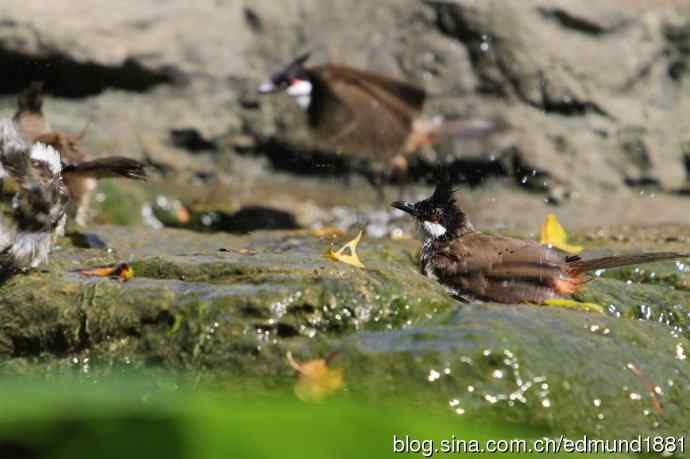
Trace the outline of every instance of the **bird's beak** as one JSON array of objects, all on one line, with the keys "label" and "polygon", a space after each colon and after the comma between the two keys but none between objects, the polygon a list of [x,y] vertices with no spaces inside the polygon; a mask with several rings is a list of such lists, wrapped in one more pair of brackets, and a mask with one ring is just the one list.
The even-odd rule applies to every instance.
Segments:
[{"label": "bird's beak", "polygon": [[413,216],[417,215],[415,204],[410,202],[404,201],[398,201],[391,203],[392,207],[396,208]]},{"label": "bird's beak", "polygon": [[274,83],[269,80],[267,80],[260,85],[257,90],[259,94],[268,94],[277,91],[278,89]]}]

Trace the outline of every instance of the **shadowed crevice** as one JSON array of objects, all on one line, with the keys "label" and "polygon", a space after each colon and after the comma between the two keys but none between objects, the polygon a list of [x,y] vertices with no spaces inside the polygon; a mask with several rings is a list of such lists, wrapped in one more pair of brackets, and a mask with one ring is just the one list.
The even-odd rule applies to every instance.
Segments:
[{"label": "shadowed crevice", "polygon": [[122,64],[111,66],[90,62],[78,62],[68,56],[57,53],[47,56],[34,57],[13,51],[0,49],[0,68],[9,69],[0,80],[0,94],[15,94],[26,88],[31,81],[44,81],[46,92],[59,97],[82,98],[98,94],[109,88],[113,88],[136,92],[144,92],[162,84],[182,83],[184,79],[180,71],[172,67],[168,67],[155,70],[148,69],[132,59],[125,60]]}]

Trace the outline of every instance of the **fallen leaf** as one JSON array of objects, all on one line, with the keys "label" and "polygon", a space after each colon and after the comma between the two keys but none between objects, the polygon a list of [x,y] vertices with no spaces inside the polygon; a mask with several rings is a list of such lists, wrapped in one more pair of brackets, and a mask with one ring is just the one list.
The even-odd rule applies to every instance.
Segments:
[{"label": "fallen leaf", "polygon": [[[359,268],[363,268],[365,267],[359,258],[356,252],[356,248],[361,239],[363,233],[360,231],[356,238],[348,242],[336,252],[330,250],[326,253],[326,257],[334,261],[339,261]],[[349,248],[350,254],[345,253]]]},{"label": "fallen leaf", "polygon": [[656,412],[661,416],[665,416],[666,414],[659,400],[656,395],[656,386],[652,384],[646,376],[632,363],[628,363],[626,367],[637,376],[645,387],[647,391],[651,398],[651,403]]},{"label": "fallen leaf", "polygon": [[319,401],[341,389],[344,383],[343,372],[343,368],[328,368],[328,362],[329,358],[310,360],[301,364],[295,360],[289,351],[287,357],[288,362],[292,368],[296,370],[298,374],[294,390],[299,399],[305,401]]},{"label": "fallen leaf", "polygon": [[220,252],[227,252],[239,254],[239,255],[252,256],[257,254],[257,252],[247,248],[236,249],[232,248],[221,248],[217,250]]},{"label": "fallen leaf", "polygon": [[184,206],[180,204],[180,205],[176,210],[176,216],[178,221],[183,224],[188,224],[191,219],[191,214],[189,210]]},{"label": "fallen leaf", "polygon": [[116,278],[121,282],[125,282],[134,277],[134,270],[126,263],[122,263],[112,266],[106,266],[88,269],[78,270],[79,274],[83,276],[94,277],[111,277]]},{"label": "fallen leaf", "polygon": [[317,237],[343,236],[345,234],[343,230],[339,228],[335,227],[324,227],[320,228],[315,228],[310,230],[310,235]]},{"label": "fallen leaf", "polygon": [[567,308],[589,312],[595,312],[603,314],[605,313],[604,308],[596,303],[580,302],[574,300],[554,298],[556,299],[549,299],[544,301],[543,305],[556,307]]},{"label": "fallen leaf", "polygon": [[551,213],[548,214],[544,223],[541,228],[540,239],[540,243],[546,245],[551,246],[572,254],[577,254],[583,250],[582,246],[570,244],[567,241],[567,234],[565,230],[559,222],[555,214]]}]

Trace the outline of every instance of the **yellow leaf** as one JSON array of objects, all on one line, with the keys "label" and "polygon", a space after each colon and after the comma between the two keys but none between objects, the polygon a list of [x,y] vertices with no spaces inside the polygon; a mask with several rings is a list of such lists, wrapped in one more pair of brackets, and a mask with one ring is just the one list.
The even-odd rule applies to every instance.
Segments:
[{"label": "yellow leaf", "polygon": [[317,228],[310,230],[310,234],[316,237],[333,237],[340,236],[344,235],[344,231],[338,228],[334,227],[323,227],[321,228]]},{"label": "yellow leaf", "polygon": [[540,243],[546,245],[551,246],[572,254],[577,254],[583,250],[582,246],[570,244],[567,241],[567,235],[565,230],[559,222],[555,214],[552,213],[548,214],[544,223],[541,228]]},{"label": "yellow leaf", "polygon": [[[365,267],[359,258],[356,252],[356,248],[362,236],[362,231],[360,231],[356,238],[348,242],[340,249],[336,252],[330,250],[326,253],[326,257],[332,260],[342,262],[359,268],[363,268]],[[344,252],[349,249],[350,253],[349,255]]]},{"label": "yellow leaf", "polygon": [[566,299],[550,299],[544,301],[543,305],[557,307],[574,309],[589,312],[595,312],[599,313],[604,314],[604,309],[602,306],[595,303],[580,302],[572,300]]},{"label": "yellow leaf", "polygon": [[294,390],[298,398],[304,401],[319,401],[339,390],[343,385],[343,368],[330,369],[326,359],[318,359],[312,360],[302,363],[296,361],[290,352],[287,352],[287,359],[290,366],[296,370],[298,374]]},{"label": "yellow leaf", "polygon": [[134,277],[134,271],[132,267],[130,265],[126,264],[121,264],[120,267],[119,279],[123,282],[125,282],[129,280]]}]

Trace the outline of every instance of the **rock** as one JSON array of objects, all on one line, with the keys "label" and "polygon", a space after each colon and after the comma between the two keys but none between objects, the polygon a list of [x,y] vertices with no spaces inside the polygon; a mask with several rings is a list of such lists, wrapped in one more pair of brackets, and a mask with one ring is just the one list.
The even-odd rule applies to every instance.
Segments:
[{"label": "rock", "polygon": [[[313,0],[300,0],[284,6],[265,0],[247,6],[228,2],[203,1],[193,9],[176,0],[164,9],[132,2],[115,7],[104,0],[82,4],[63,0],[36,8],[32,2],[5,4],[1,11],[6,20],[0,34],[0,62],[18,70],[0,84],[0,93],[13,94],[33,79],[45,79],[48,92],[61,98],[48,100],[45,107],[55,126],[76,131],[92,120],[86,143],[95,152],[126,154],[146,158],[185,192],[196,173],[217,172],[223,181],[241,181],[277,170],[323,176],[371,173],[367,165],[351,164],[327,151],[313,155],[302,115],[286,97],[256,97],[255,89],[260,80],[300,51],[315,49],[315,63],[331,60],[380,72],[424,85],[431,94],[426,114],[504,119],[512,129],[494,138],[449,142],[427,161],[422,157],[413,168],[413,180],[426,181],[439,158],[450,160],[455,174],[475,187],[507,175],[506,186],[524,186],[562,204],[570,196],[593,196],[628,187],[656,187],[661,192],[684,187],[683,152],[690,126],[686,115],[690,107],[687,42],[690,11],[682,1],[667,5],[639,1],[626,10],[607,5],[584,7],[569,2],[414,0],[378,2],[375,7],[364,0],[351,0],[336,7]],[[231,139],[215,157],[192,157],[188,151],[170,145],[168,131],[194,129],[202,139]],[[270,159],[249,171],[235,151],[250,152]]]},{"label": "rock", "polygon": [[[0,286],[0,346],[5,372],[51,372],[88,362],[88,372],[97,375],[118,367],[159,367],[197,372],[210,381],[229,373],[246,378],[283,378],[292,372],[284,357],[288,350],[304,358],[316,358],[337,350],[342,357],[348,387],[356,394],[376,400],[406,393],[406,401],[461,413],[492,412],[500,419],[539,424],[569,435],[585,433],[604,438],[630,438],[643,431],[675,436],[682,433],[690,407],[685,389],[690,380],[687,364],[690,291],[690,270],[685,264],[663,263],[605,273],[605,278],[593,280],[577,299],[598,302],[610,311],[606,315],[527,305],[461,304],[451,299],[439,285],[418,273],[413,260],[417,242],[364,240],[358,248],[365,270],[324,259],[322,253],[346,239],[315,238],[307,232],[260,232],[245,236],[210,234],[200,237],[188,231],[164,229],[154,232],[122,227],[99,227],[97,232],[111,250],[79,249],[64,241],[45,271],[15,276]],[[655,232],[624,228],[573,236],[578,240],[588,237],[587,247],[609,246],[616,250],[640,246],[674,250],[688,243],[690,228],[682,227]],[[136,277],[127,283],[79,277],[73,269],[128,260]]]}]

